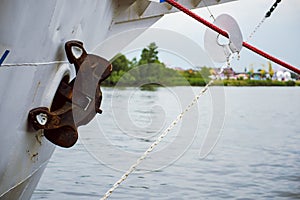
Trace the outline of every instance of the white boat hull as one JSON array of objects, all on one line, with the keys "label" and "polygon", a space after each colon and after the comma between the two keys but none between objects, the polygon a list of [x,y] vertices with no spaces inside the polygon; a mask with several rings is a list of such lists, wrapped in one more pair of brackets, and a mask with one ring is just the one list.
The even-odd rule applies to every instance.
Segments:
[{"label": "white boat hull", "polygon": [[7,49],[11,51],[4,63],[18,63],[19,66],[0,67],[0,125],[1,141],[0,150],[1,154],[0,167],[0,199],[30,199],[33,192],[55,148],[43,135],[42,131],[32,130],[28,124],[28,114],[31,109],[38,107],[50,107],[55,93],[61,80],[65,75],[74,76],[73,67],[68,64],[47,64],[31,66],[25,63],[45,63],[49,61],[66,60],[64,50],[64,43],[69,40],[74,39],[82,40],[87,49],[92,49],[107,37],[109,27],[112,21],[113,12],[111,1],[91,1],[87,4],[83,1],[50,1],[44,2],[32,1],[28,2],[18,1],[5,1],[1,3],[0,14],[0,42],[1,52]]}]

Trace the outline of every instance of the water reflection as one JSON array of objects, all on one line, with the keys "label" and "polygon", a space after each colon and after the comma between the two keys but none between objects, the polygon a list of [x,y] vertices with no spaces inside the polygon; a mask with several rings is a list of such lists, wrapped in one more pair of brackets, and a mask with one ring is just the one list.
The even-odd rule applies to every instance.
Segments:
[{"label": "water reflection", "polygon": [[[199,157],[199,151],[205,134],[209,128],[210,114],[209,98],[203,97],[196,108],[186,120],[191,120],[198,116],[198,127],[195,135],[188,132],[194,131],[194,127],[184,126],[181,134],[177,133],[166,139],[158,151],[150,156],[149,162],[164,164],[167,156],[172,157],[172,152],[164,150],[174,138],[184,140],[180,143],[176,143],[177,153],[184,150],[180,157],[166,167],[157,169],[150,172],[145,172],[144,168],[149,166],[142,166],[112,195],[111,199],[251,199],[300,199],[300,132],[299,128],[300,92],[299,88],[233,88],[227,87],[225,91],[226,97],[226,116],[222,136],[215,148],[204,160]],[[161,130],[158,127],[151,129],[146,118],[151,117],[154,123],[168,124],[181,108],[171,93],[159,89],[154,92],[144,91],[138,94],[131,90],[124,90],[117,95],[108,90],[104,92],[106,100],[113,97],[117,98],[113,106],[115,110],[110,112],[111,102],[105,100],[103,106],[104,114],[99,116],[100,124],[105,132],[106,140],[94,140],[96,136],[102,139],[92,126],[79,133],[85,140],[69,150],[57,148],[32,199],[99,199],[122,174],[122,172],[106,165],[109,163],[122,169],[130,166],[135,160],[151,143],[155,137],[155,131]],[[114,126],[113,115],[126,116],[123,112],[122,105],[128,105],[128,101],[123,98],[130,96],[131,93],[132,101],[141,106],[143,112],[135,113],[135,106],[131,111],[135,121],[141,120],[139,125],[126,124],[119,124],[119,128]],[[102,161],[93,154],[88,154],[85,145],[99,151],[99,155],[115,159]],[[159,117],[159,113],[165,113],[164,122],[157,121],[153,118]],[[129,156],[120,156],[118,149],[128,152],[133,158]],[[186,105],[192,97],[186,95],[181,95],[187,98],[180,105]],[[103,147],[103,145],[112,145],[112,150]],[[173,101],[176,106],[167,109]],[[164,109],[160,110],[155,105],[156,103]],[[127,130],[128,135],[122,133]],[[142,104],[144,100],[148,105]],[[98,128],[97,122],[93,124]],[[192,88],[196,90],[200,88]]]}]

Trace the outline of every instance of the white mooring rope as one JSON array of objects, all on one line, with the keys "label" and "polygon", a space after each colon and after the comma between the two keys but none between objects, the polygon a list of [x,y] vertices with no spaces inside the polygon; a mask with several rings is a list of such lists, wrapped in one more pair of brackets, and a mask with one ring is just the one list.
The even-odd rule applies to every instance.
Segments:
[{"label": "white mooring rope", "polygon": [[138,158],[134,164],[127,170],[119,180],[115,182],[113,186],[109,189],[101,199],[101,200],[105,200],[118,188],[120,184],[126,180],[127,178],[137,167],[153,150],[162,140],[178,123],[184,116],[186,112],[188,112],[198,101],[200,97],[201,96],[206,92],[208,88],[213,82],[213,80],[211,80],[200,92],[199,94],[195,96],[191,103],[185,108],[169,126],[156,140],[156,141],[152,143],[150,147],[146,150],[142,156]]},{"label": "white mooring rope", "polygon": [[23,66],[33,66],[48,65],[57,64],[61,64],[70,63],[67,61],[52,61],[48,62],[44,62],[28,63],[13,63],[1,64],[1,67],[8,67]]}]

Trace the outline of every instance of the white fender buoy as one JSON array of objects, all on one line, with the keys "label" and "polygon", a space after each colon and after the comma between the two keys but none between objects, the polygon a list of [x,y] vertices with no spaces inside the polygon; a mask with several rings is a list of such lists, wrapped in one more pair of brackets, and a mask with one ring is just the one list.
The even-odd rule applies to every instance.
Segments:
[{"label": "white fender buoy", "polygon": [[230,56],[231,54],[240,52],[242,48],[243,44],[243,39],[241,31],[238,24],[234,18],[227,14],[222,14],[215,19],[214,24],[215,25],[228,33],[229,37],[228,39],[216,32],[208,28],[205,33],[204,38],[204,46],[211,58],[216,62],[226,62]]}]

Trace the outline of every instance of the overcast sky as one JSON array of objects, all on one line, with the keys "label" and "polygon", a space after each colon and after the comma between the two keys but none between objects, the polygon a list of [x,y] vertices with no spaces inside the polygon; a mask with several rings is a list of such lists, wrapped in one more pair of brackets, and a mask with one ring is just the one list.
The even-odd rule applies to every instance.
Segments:
[{"label": "overcast sky", "polygon": [[[261,49],[280,59],[281,59],[294,66],[300,67],[300,55],[299,51],[300,43],[300,0],[283,0],[278,5],[276,9],[272,14],[259,29],[254,36],[254,37],[247,42]],[[240,0],[215,6],[210,6],[209,8],[215,17],[225,13],[230,15],[236,20],[240,27],[245,42],[251,33],[259,22],[261,21],[265,14],[276,0]],[[183,13],[175,13],[164,16],[152,27],[170,30],[189,38],[194,42],[204,48],[203,44],[206,27]],[[241,53],[241,58],[237,61],[233,61],[231,66],[237,71],[243,71],[247,66],[248,70],[252,66],[256,69],[262,68],[262,64],[267,65],[267,60],[259,56],[244,48]],[[210,16],[207,8],[200,8],[193,11],[213,23],[213,20]],[[161,53],[161,59],[168,64],[173,65],[172,61],[168,60],[168,56],[162,55],[165,53]],[[192,54],[195,50],[191,48],[187,48],[184,52]],[[187,63],[176,61],[185,68],[189,67]],[[273,68],[278,69],[277,65],[273,63]],[[214,64],[218,67],[222,66],[222,64]],[[142,37],[149,37],[147,34]],[[154,39],[150,37],[149,41]],[[178,40],[173,41],[178,43]],[[174,50],[169,49],[170,52]]]}]

